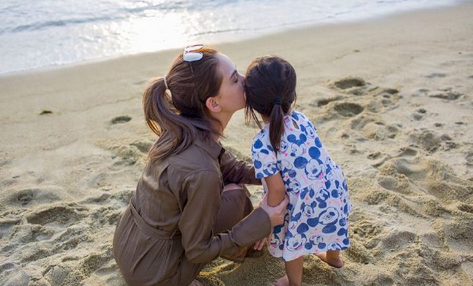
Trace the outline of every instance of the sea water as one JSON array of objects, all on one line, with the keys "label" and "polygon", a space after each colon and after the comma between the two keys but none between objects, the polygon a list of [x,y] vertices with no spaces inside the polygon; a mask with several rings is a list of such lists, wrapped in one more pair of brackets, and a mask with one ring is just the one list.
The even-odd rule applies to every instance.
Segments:
[{"label": "sea water", "polygon": [[269,33],[311,25],[361,20],[409,10],[454,5],[460,1],[450,0],[144,0],[138,1],[122,0],[0,0],[0,75],[15,72],[144,52],[149,52],[181,47],[194,43],[215,43],[254,37]]}]

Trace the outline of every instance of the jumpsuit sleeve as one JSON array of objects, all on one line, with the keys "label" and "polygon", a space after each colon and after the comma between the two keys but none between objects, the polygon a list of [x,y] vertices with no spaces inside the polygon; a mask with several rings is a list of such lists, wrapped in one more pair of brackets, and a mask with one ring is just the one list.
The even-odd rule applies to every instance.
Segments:
[{"label": "jumpsuit sleeve", "polygon": [[270,234],[271,230],[270,219],[266,212],[260,208],[256,209],[227,232],[214,234],[213,229],[220,204],[221,179],[218,173],[214,171],[197,171],[186,177],[183,182],[182,191],[186,192],[187,199],[184,205],[181,217],[179,221],[179,228],[182,235],[182,243],[188,260],[193,263],[202,263],[209,262],[221,255],[232,255],[238,252],[238,248],[254,243]]},{"label": "jumpsuit sleeve", "polygon": [[240,184],[244,184],[261,185],[261,181],[255,178],[255,170],[253,166],[249,164],[244,161],[238,160],[234,155],[229,152],[225,151],[222,155],[220,161],[220,167],[223,178],[225,184],[233,183]]}]

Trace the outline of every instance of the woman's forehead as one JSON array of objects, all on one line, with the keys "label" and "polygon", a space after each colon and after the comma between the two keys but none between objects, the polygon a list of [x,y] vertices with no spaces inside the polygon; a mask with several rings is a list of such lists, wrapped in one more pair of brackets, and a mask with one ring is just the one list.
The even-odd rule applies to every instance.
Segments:
[{"label": "woman's forehead", "polygon": [[230,58],[223,54],[219,53],[217,56],[219,60],[219,68],[224,78],[228,78],[231,77],[234,72],[236,68],[234,63],[233,62]]}]

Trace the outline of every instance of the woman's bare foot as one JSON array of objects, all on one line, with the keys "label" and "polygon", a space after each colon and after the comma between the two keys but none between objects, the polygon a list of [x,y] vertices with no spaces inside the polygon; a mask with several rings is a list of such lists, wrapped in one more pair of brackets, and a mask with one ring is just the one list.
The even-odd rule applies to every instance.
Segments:
[{"label": "woman's bare foot", "polygon": [[290,286],[288,276],[286,275],[274,281],[273,284],[275,286]]},{"label": "woman's bare foot", "polygon": [[206,286],[197,280],[193,280],[189,286]]},{"label": "woman's bare foot", "polygon": [[337,255],[339,257],[332,257],[325,252],[317,254],[318,258],[320,259],[329,265],[335,268],[342,268],[344,265],[344,263],[342,259]]}]

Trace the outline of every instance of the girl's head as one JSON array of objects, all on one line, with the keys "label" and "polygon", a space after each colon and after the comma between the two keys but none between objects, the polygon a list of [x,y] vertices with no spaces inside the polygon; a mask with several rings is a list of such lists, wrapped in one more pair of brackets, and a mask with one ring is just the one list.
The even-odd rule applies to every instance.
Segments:
[{"label": "girl's head", "polygon": [[208,138],[212,135],[221,135],[222,130],[221,125],[222,118],[229,117],[236,111],[244,107],[243,77],[236,71],[235,66],[229,58],[213,49],[198,46],[186,48],[184,52],[175,58],[166,76],[152,79],[143,96],[143,105],[145,118],[148,125],[160,138],[150,151],[149,157],[153,161],[184,150],[198,137]]},{"label": "girl's head", "polygon": [[288,113],[296,99],[296,74],[294,69],[291,64],[279,57],[275,56],[265,56],[254,60],[247,69],[245,82],[246,102],[246,118],[247,124],[252,118],[261,129],[262,125],[256,116],[255,111],[259,113],[261,116],[269,121],[270,137],[270,141],[275,151],[279,150],[281,138],[284,132],[284,116]]}]

